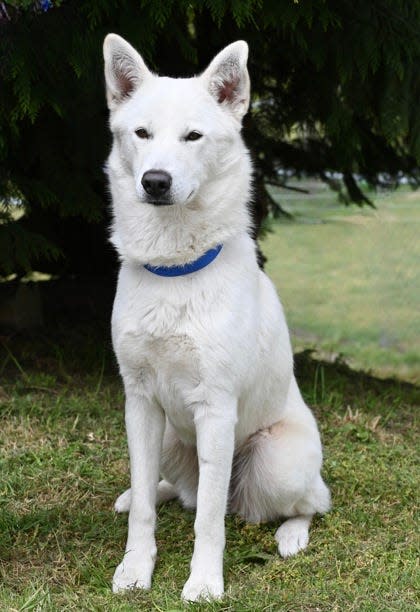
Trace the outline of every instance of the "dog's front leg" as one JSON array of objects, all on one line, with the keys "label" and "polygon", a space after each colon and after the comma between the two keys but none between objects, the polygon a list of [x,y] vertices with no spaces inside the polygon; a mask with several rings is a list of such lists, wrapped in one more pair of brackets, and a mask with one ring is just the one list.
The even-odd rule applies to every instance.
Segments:
[{"label": "dog's front leg", "polygon": [[194,526],[195,540],[190,576],[183,589],[182,596],[185,600],[194,601],[201,599],[217,599],[223,596],[223,555],[225,543],[225,527],[224,523],[234,447],[234,434],[236,418],[236,402],[230,401],[219,414],[212,411],[210,407],[204,407],[195,418],[199,467],[199,480],[196,517]]},{"label": "dog's front leg", "polygon": [[127,589],[138,588],[150,589],[156,556],[155,529],[156,516],[155,505],[158,480],[161,448],[165,421],[162,409],[150,399],[125,388],[127,393],[125,416],[130,459],[131,481],[131,503],[128,522],[128,535],[125,555],[122,561],[115,571],[113,579],[113,592],[119,592]]}]

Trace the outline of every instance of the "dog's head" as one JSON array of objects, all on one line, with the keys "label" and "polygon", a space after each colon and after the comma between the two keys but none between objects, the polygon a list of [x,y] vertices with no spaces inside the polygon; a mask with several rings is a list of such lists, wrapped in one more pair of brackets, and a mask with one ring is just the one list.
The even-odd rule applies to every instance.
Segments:
[{"label": "dog's head", "polygon": [[205,71],[199,77],[176,79],[157,76],[151,73],[136,50],[122,38],[110,33],[105,39],[104,50],[107,100],[111,116],[110,121],[111,129],[114,134],[114,146],[118,148],[118,156],[124,170],[133,177],[138,201],[145,204],[183,206],[200,199],[214,178],[229,172],[230,167],[237,161],[238,153],[235,143],[241,143],[240,131],[242,119],[249,106],[249,78],[246,65],[249,46],[243,41],[238,41],[226,47],[213,60]]}]

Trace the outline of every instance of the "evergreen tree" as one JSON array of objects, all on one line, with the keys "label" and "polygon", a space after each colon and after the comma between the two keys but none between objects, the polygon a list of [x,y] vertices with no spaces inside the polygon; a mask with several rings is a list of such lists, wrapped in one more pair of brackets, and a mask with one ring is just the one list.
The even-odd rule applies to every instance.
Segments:
[{"label": "evergreen tree", "polygon": [[[360,176],[375,186],[386,178],[388,183],[397,184],[402,173],[415,185],[419,183],[420,135],[419,97],[420,7],[418,0],[380,0],[371,3],[358,0],[130,0],[80,0],[0,2],[0,274],[23,273],[31,269],[47,270],[63,273],[107,273],[115,258],[107,244],[108,204],[103,166],[110,146],[104,92],[101,46],[104,35],[112,30],[122,35],[141,51],[151,68],[165,75],[184,76],[200,71],[221,47],[241,37],[251,44],[250,67],[254,102],[245,124],[245,137],[254,155],[256,170],[256,228],[269,210],[277,210],[266,189],[268,183],[282,184],[289,173],[314,175],[332,184],[331,173],[342,172],[343,181],[332,185],[345,199],[362,205],[370,202],[357,183]],[[17,203],[25,214],[16,219]]]}]

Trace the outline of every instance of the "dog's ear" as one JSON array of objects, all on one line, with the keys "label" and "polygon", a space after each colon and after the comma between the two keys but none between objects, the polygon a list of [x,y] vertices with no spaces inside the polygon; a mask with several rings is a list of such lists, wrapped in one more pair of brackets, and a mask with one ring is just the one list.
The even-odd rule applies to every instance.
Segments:
[{"label": "dog's ear", "polygon": [[239,40],[224,48],[212,61],[208,67],[201,76],[212,96],[238,119],[241,120],[247,111],[249,106],[250,96],[250,82],[247,68],[248,48],[247,42]]},{"label": "dog's ear", "polygon": [[152,76],[140,55],[130,44],[121,37],[115,34],[108,34],[104,40],[103,51],[105,63],[105,69],[106,91],[108,106],[111,111],[115,109],[121,102],[132,94],[141,84],[148,77]]}]

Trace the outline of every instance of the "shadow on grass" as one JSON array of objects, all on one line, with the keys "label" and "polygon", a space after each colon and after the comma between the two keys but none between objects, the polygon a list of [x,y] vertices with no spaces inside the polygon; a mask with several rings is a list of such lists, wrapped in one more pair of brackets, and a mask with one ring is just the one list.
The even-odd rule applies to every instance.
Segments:
[{"label": "shadow on grass", "polygon": [[[45,389],[53,393],[55,384],[58,392],[61,385],[77,384],[83,380],[93,385],[92,391],[101,389],[102,383],[118,380],[118,369],[112,349],[109,324],[101,320],[82,324],[71,325],[70,322],[43,328],[39,331],[27,333],[20,332],[0,333],[0,384],[12,384],[18,380],[24,383],[26,378],[29,386],[33,375],[37,375],[40,381],[45,380]],[[397,399],[408,404],[418,404],[420,400],[420,386],[393,378],[379,378],[368,372],[351,369],[347,363],[339,358],[332,362],[318,359],[315,351],[309,349],[295,354],[295,372],[299,383],[308,402],[315,405],[323,401],[328,390],[333,389],[340,393],[344,400],[353,401],[355,396],[368,392],[373,396],[386,398],[387,402]]]},{"label": "shadow on grass", "polygon": [[402,381],[395,378],[379,378],[367,372],[351,369],[347,363],[339,358],[332,362],[317,359],[315,351],[308,349],[294,355],[296,377],[301,385],[305,387],[311,382],[321,387],[321,392],[325,390],[326,380],[333,382],[334,387],[345,397],[352,398],[359,393],[368,392],[391,400],[394,395],[399,401],[404,400],[408,403],[420,402],[420,387],[408,382]]}]

